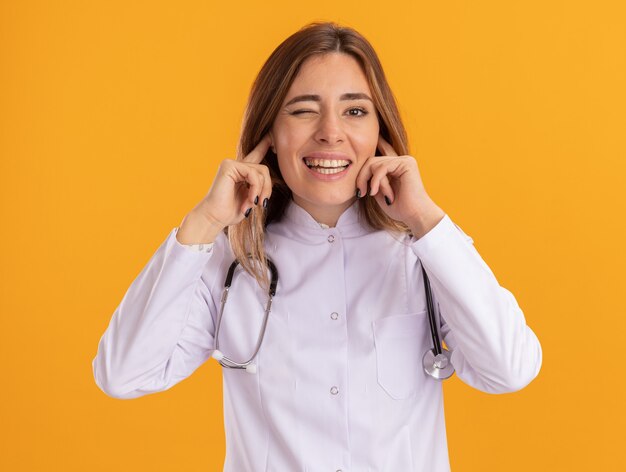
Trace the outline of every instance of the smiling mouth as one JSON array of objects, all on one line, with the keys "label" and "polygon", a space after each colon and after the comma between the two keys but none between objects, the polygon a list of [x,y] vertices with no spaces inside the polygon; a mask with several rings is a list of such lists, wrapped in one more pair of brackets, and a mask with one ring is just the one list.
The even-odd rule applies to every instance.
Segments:
[{"label": "smiling mouth", "polygon": [[321,174],[335,174],[344,171],[352,163],[348,160],[334,160],[314,158],[303,158],[304,162],[307,167],[312,170]]}]

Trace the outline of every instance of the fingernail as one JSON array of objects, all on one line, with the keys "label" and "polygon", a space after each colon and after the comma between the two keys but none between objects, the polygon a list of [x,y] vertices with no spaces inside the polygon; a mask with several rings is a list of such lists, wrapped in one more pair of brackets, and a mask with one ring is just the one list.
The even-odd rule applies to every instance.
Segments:
[{"label": "fingernail", "polygon": [[357,199],[361,198],[361,192],[359,188],[357,188],[356,191],[356,197]]},{"label": "fingernail", "polygon": [[388,196],[385,196],[384,198],[386,203],[388,206],[391,205],[391,201]]},{"label": "fingernail", "polygon": [[249,215],[252,209],[253,208],[248,208],[245,213],[245,214],[246,219]]},{"label": "fingernail", "polygon": [[266,198],[264,199],[262,204],[263,208],[266,208],[268,203],[268,198]]},{"label": "fingernail", "polygon": [[258,203],[259,198],[260,197],[256,196],[254,202],[255,205],[259,204]]}]

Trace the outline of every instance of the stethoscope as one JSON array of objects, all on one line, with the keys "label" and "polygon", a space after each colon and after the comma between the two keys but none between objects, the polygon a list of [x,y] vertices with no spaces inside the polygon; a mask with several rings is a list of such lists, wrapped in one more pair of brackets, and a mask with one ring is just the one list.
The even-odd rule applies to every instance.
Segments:
[{"label": "stethoscope", "polygon": [[244,369],[249,373],[257,373],[257,366],[252,362],[256,356],[262,343],[265,334],[267,323],[278,281],[278,273],[276,267],[270,259],[266,259],[271,276],[267,302],[262,325],[254,352],[249,360],[241,363],[233,360],[222,353],[219,349],[219,331],[224,310],[228,297],[234,273],[239,262],[236,258],[228,270],[224,285],[224,289],[221,298],[221,304],[217,319],[215,334],[215,349],[212,355],[223,367],[238,369]]},{"label": "stethoscope", "polygon": [[[216,323],[215,337],[215,349],[212,355],[223,367],[245,370],[249,373],[257,373],[257,366],[253,362],[262,344],[266,329],[267,323],[278,281],[278,272],[272,261],[267,259],[268,266],[271,276],[268,294],[268,299],[265,309],[263,321],[254,352],[248,361],[242,362],[237,362],[225,355],[219,348],[219,332],[224,311],[232,283],[235,270],[240,262],[236,259],[231,265],[227,273],[221,298],[221,304]],[[426,351],[422,359],[425,372],[436,380],[444,380],[453,375],[454,371],[450,358],[450,352],[442,346],[439,328],[440,319],[439,313],[434,310],[432,293],[429,280],[423,266],[422,267],[429,322],[433,348]]]}]

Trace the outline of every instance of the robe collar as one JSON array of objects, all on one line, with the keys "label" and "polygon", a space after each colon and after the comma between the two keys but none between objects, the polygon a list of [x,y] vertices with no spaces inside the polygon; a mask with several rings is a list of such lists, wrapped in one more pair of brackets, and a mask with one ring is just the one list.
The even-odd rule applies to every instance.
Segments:
[{"label": "robe collar", "polygon": [[303,242],[319,243],[326,242],[329,236],[332,235],[349,238],[356,237],[377,231],[369,226],[365,220],[361,218],[359,210],[359,202],[357,200],[341,214],[335,227],[331,228],[324,228],[305,210],[292,200],[291,200],[286,208],[281,220],[268,226],[267,231],[293,239],[299,240]]}]

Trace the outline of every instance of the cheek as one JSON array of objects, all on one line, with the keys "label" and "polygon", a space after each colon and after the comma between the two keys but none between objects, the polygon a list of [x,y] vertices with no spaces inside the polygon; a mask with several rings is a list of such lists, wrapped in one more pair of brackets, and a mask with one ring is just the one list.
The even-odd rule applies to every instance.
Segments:
[{"label": "cheek", "polygon": [[294,157],[297,153],[298,147],[296,140],[292,134],[285,130],[280,133],[275,135],[274,142],[277,154],[277,159],[280,170],[283,175],[289,174],[293,172],[292,170],[294,166]]},{"label": "cheek", "polygon": [[299,131],[296,127],[290,126],[285,123],[276,123],[273,129],[273,133],[274,143],[278,150],[289,151],[296,146],[299,140]]},{"label": "cheek", "polygon": [[278,150],[282,149],[288,146],[289,141],[289,137],[288,133],[286,133],[284,129],[279,130],[281,131],[275,131],[274,134],[274,144]]},{"label": "cheek", "polygon": [[358,154],[362,157],[369,157],[375,155],[377,147],[379,135],[379,126],[376,121],[365,129],[360,130],[361,132],[355,134],[352,141],[357,149]]},{"label": "cheek", "polygon": [[285,180],[289,180],[290,176],[294,174],[294,163],[292,159],[288,159],[283,151],[279,151],[277,160],[279,169],[282,175]]},{"label": "cheek", "polygon": [[374,155],[377,145],[378,139],[378,135],[374,134],[375,135],[366,135],[359,137],[355,142],[355,146],[359,149],[359,154],[364,155]]}]

